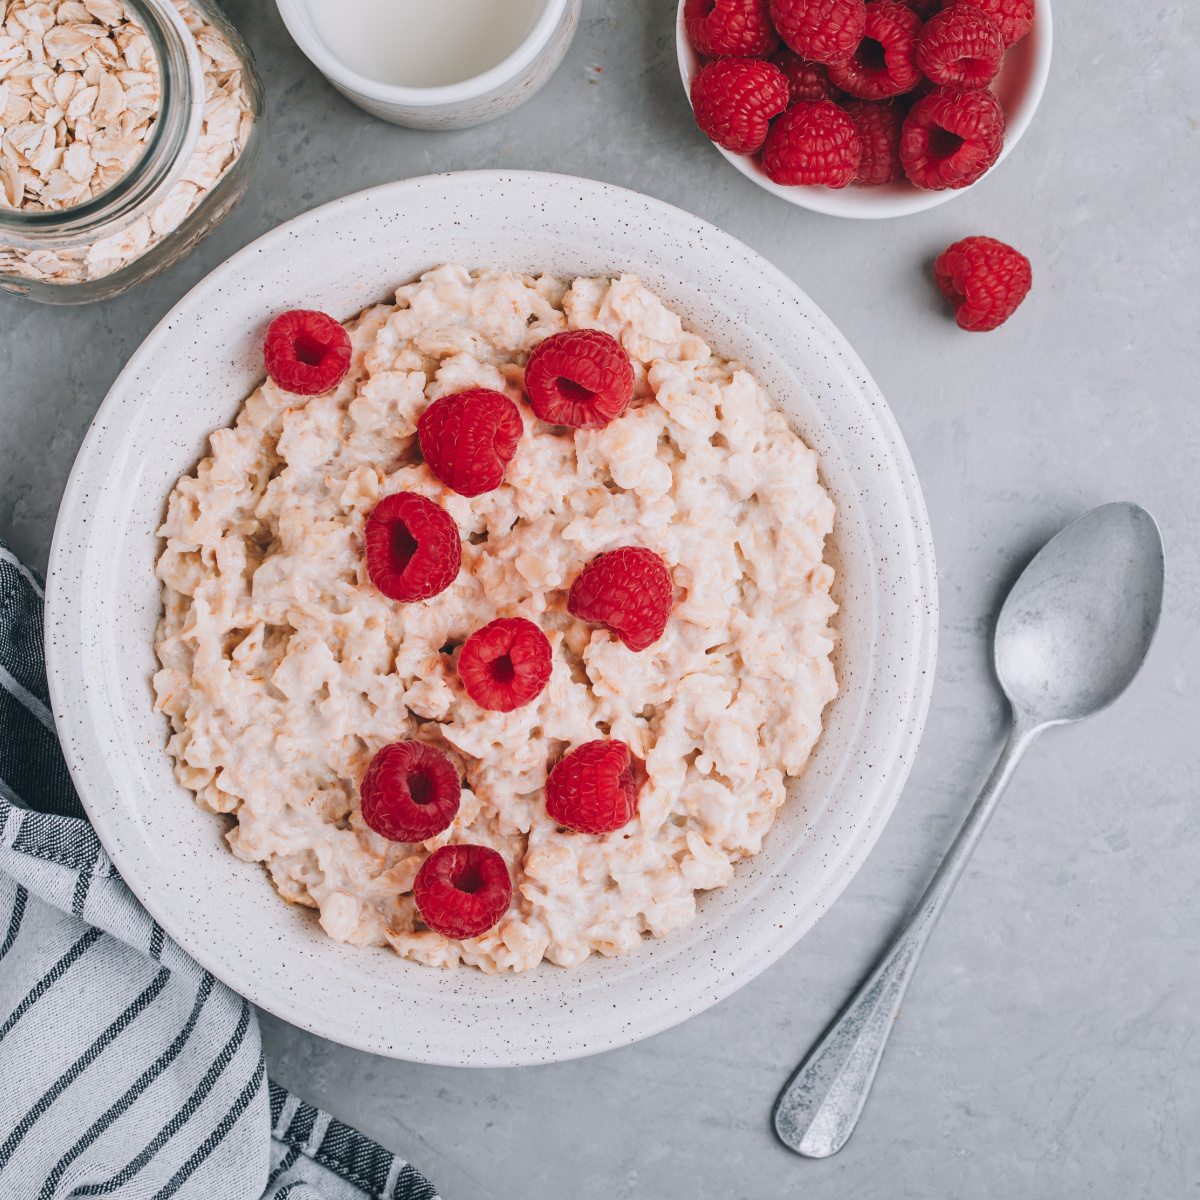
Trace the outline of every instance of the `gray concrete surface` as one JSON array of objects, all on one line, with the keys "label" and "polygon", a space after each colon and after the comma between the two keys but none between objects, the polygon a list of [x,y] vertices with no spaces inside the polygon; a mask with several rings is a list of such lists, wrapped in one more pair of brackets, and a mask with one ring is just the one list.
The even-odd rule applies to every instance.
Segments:
[{"label": "gray concrete surface", "polygon": [[[1054,74],[1034,126],[995,178],[945,207],[897,222],[857,223],[812,215],[774,200],[724,164],[692,124],[673,61],[672,0],[585,0],[583,28],[556,78],[527,107],[478,130],[436,135],[396,129],[367,117],[334,92],[292,45],[268,0],[230,0],[227,8],[258,54],[267,86],[272,133],[257,179],[236,213],[178,269],[129,296],[81,310],[48,309],[0,296],[0,534],[26,559],[44,566],[61,491],[88,423],[123,362],[174,301],[225,256],[270,227],[316,204],[375,183],[434,171],[478,167],[548,168],[637,188],[712,220],[774,260],[817,300],[857,348],[894,408],[920,471],[933,523],[941,577],[942,645],[933,705],[914,776],[875,852],[834,910],[779,964],[717,1008],[647,1042],[580,1062],[506,1071],[435,1069],[354,1053],[264,1017],[268,1062],[274,1077],[410,1158],[437,1183],[445,1200],[836,1198],[1162,1198],[1200,1195],[1200,1046],[1195,1017],[1200,980],[1200,810],[1196,765],[1200,708],[1200,372],[1197,365],[1200,11],[1186,0],[1134,6],[1057,0]],[[1166,615],[1148,667],[1119,706],[1084,726],[1051,732],[1033,749],[935,937],[911,992],[859,1131],[839,1157],[819,1163],[797,1159],[775,1142],[767,1124],[772,1098],[916,897],[997,753],[1006,717],[989,669],[989,627],[1007,584],[1044,538],[1093,505],[1122,497],[1142,502],[1160,519],[1170,557]],[[1032,258],[1035,290],[1008,326],[987,336],[959,333],[931,285],[930,261],[947,242],[974,232],[1010,240]]]}]

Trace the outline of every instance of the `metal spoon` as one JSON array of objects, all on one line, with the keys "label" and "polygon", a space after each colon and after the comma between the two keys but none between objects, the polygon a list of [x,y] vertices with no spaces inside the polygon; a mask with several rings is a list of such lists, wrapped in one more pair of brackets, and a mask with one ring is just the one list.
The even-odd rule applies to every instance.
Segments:
[{"label": "metal spoon", "polygon": [[1094,509],[1055,536],[1023,571],[1003,605],[994,636],[995,671],[1013,710],[1013,727],[995,768],[914,912],[874,971],[798,1069],[777,1100],[774,1125],[784,1144],[805,1157],[824,1158],[840,1150],[852,1133],[866,1101],[904,995],[929,936],[984,831],[1000,797],[1028,746],[1047,727],[1081,720],[1109,706],[1131,682],[1145,658],[1158,622],[1163,594],[1164,558],[1160,534],[1152,517],[1136,504],[1114,503]]}]

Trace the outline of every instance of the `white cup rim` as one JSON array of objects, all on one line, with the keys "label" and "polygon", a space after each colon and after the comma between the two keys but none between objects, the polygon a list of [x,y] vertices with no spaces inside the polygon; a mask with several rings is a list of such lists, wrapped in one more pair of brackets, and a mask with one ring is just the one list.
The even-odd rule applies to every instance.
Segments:
[{"label": "white cup rim", "polygon": [[486,94],[516,78],[536,59],[550,39],[560,22],[568,0],[548,0],[536,24],[524,41],[510,55],[488,71],[454,84],[428,87],[414,87],[385,84],[354,71],[332,53],[318,36],[308,11],[306,0],[276,0],[277,8],[290,34],[304,53],[324,75],[341,88],[370,100],[389,105],[413,107],[428,107],[462,103]]}]

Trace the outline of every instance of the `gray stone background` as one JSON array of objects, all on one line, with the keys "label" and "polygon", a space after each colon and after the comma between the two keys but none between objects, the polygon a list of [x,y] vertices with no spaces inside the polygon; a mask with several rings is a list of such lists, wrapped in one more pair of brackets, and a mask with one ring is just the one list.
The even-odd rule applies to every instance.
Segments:
[{"label": "gray stone background", "polygon": [[[556,77],[526,107],[479,129],[434,135],[386,126],[339,97],[291,43],[269,0],[228,0],[227,9],[256,52],[267,87],[271,138],[254,184],[236,212],[182,266],[126,297],[80,309],[52,309],[0,295],[0,534],[25,559],[44,568],[60,497],[78,446],[112,379],[154,324],[187,289],[242,244],[307,208],[376,183],[438,171],[485,167],[546,169],[604,180],[655,195],[712,221],[772,259],[815,298],[856,347],[893,407],[917,464],[932,518],[941,582],[941,650],[932,710],[914,774],[874,853],[832,911],[784,959],[723,1004],[652,1040],[582,1061],[512,1071],[446,1069],[389,1061],[339,1047],[263,1015],[271,1075],[412,1160],[449,1200],[803,1197],[810,1200],[1200,1196],[1200,1043],[1194,1023],[1200,980],[1200,819],[1196,792],[1200,670],[1200,374],[1197,367],[1200,163],[1200,8],[1190,0],[1141,5],[1056,0],[1053,75],[1033,127],[997,175],[950,204],[919,216],[870,224],[822,217],[779,202],[737,174],[694,127],[675,67],[672,0],[585,0],[583,26]],[[768,1125],[773,1097],[915,900],[997,754],[1007,717],[989,667],[991,623],[1007,585],[1043,540],[1093,504],[1136,499],[1159,518],[1168,548],[1167,610],[1147,668],[1118,706],[1083,726],[1049,732],[1031,752],[938,930],[908,998],[860,1128],[844,1152],[825,1162],[802,1161],[776,1143]],[[1033,260],[1034,291],[1006,327],[985,336],[958,332],[931,283],[931,260],[949,241],[978,232],[1012,242]]]}]

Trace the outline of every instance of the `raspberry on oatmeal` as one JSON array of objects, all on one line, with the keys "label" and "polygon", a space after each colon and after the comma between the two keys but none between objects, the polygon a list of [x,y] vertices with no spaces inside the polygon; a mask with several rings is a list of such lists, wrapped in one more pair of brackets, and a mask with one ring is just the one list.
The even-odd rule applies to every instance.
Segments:
[{"label": "raspberry on oatmeal", "polygon": [[568,611],[580,620],[605,624],[631,651],[645,651],[663,636],[673,601],[673,586],[669,570],[659,555],[642,547],[621,547],[602,554],[587,565],[572,583],[567,602]]},{"label": "raspberry on oatmeal", "polygon": [[561,826],[580,833],[600,835],[622,828],[636,815],[639,786],[635,781],[631,756],[627,745],[622,741],[600,739],[580,745],[553,767],[546,781],[546,812]]},{"label": "raspberry on oatmeal", "polygon": [[325,313],[309,310],[291,310],[278,315],[269,325],[263,347],[264,364],[271,380],[284,390],[303,396],[316,395],[336,387],[349,369],[351,352],[350,341],[341,325]]},{"label": "raspberry on oatmeal", "polygon": [[406,740],[384,746],[373,757],[360,785],[361,809],[364,822],[372,831],[391,841],[412,843],[425,842],[450,826],[460,807],[460,784],[457,770],[446,753],[431,745],[415,740]]},{"label": "raspberry on oatmeal", "polygon": [[553,333],[532,350],[525,365],[524,384],[535,414],[548,423],[584,429],[602,428],[625,411],[633,395],[634,373],[628,355],[617,340],[603,331],[587,329]]},{"label": "raspberry on oatmeal", "polygon": [[[817,461],[745,365],[722,357],[636,277],[560,279],[443,265],[346,323],[352,367],[337,389],[300,402],[268,379],[247,398],[232,426],[212,433],[208,455],[172,491],[157,569],[165,606],[154,644],[162,667],[153,678],[177,777],[205,809],[233,815],[227,843],[239,859],[262,864],[284,900],[314,908],[327,935],[354,946],[391,946],[400,956],[431,966],[473,965],[490,972],[581,964],[590,954],[617,955],[685,926],[696,914],[697,892],[729,884],[737,863],[759,852],[785,797],[785,780],[801,773],[821,732],[823,708],[835,697],[832,568],[822,560],[835,509],[819,479]],[[539,421],[521,396],[529,356],[550,332],[599,331],[618,342],[633,374],[627,407],[602,427],[572,429]],[[514,401],[524,428],[499,486],[471,498],[446,489],[419,451],[417,425],[433,403],[471,388],[486,388]],[[625,546],[655,554],[673,581],[673,606],[658,641],[634,652],[608,626],[571,615],[570,585],[590,562]],[[383,747],[410,740],[444,753],[462,783],[452,822],[423,842],[400,842],[378,831],[370,766]],[[419,500],[452,525],[455,573],[431,599],[399,603],[374,586],[368,532],[372,515]],[[547,810],[547,771],[595,741],[627,746],[637,783],[636,814],[615,833],[583,834],[562,827]],[[494,622],[525,621],[549,649],[549,678],[531,700],[506,712],[476,706],[461,679],[464,642]],[[408,542],[383,544],[401,569]],[[468,890],[455,886],[458,858],[467,860]]]},{"label": "raspberry on oatmeal", "polygon": [[425,496],[401,492],[385,497],[366,518],[363,534],[368,576],[376,588],[389,599],[404,603],[413,603],[430,599],[446,590],[458,576],[462,555],[458,526],[447,512]]},{"label": "raspberry on oatmeal", "polygon": [[496,619],[469,636],[460,651],[458,673],[467,694],[482,710],[508,712],[529,704],[540,695],[550,678],[552,670],[552,649],[546,636],[533,622],[521,617]]},{"label": "raspberry on oatmeal", "polygon": [[463,496],[473,497],[498,488],[524,430],[519,411],[508,397],[492,389],[475,387],[441,397],[427,408],[418,421],[418,440],[426,463],[433,474],[449,488]]},{"label": "raspberry on oatmeal", "polygon": [[455,844],[441,847],[433,852],[418,871],[413,888],[415,903],[422,920],[434,933],[447,938],[468,939],[479,937],[497,924],[508,908],[512,897],[511,879],[504,858],[493,849],[473,844]]}]

